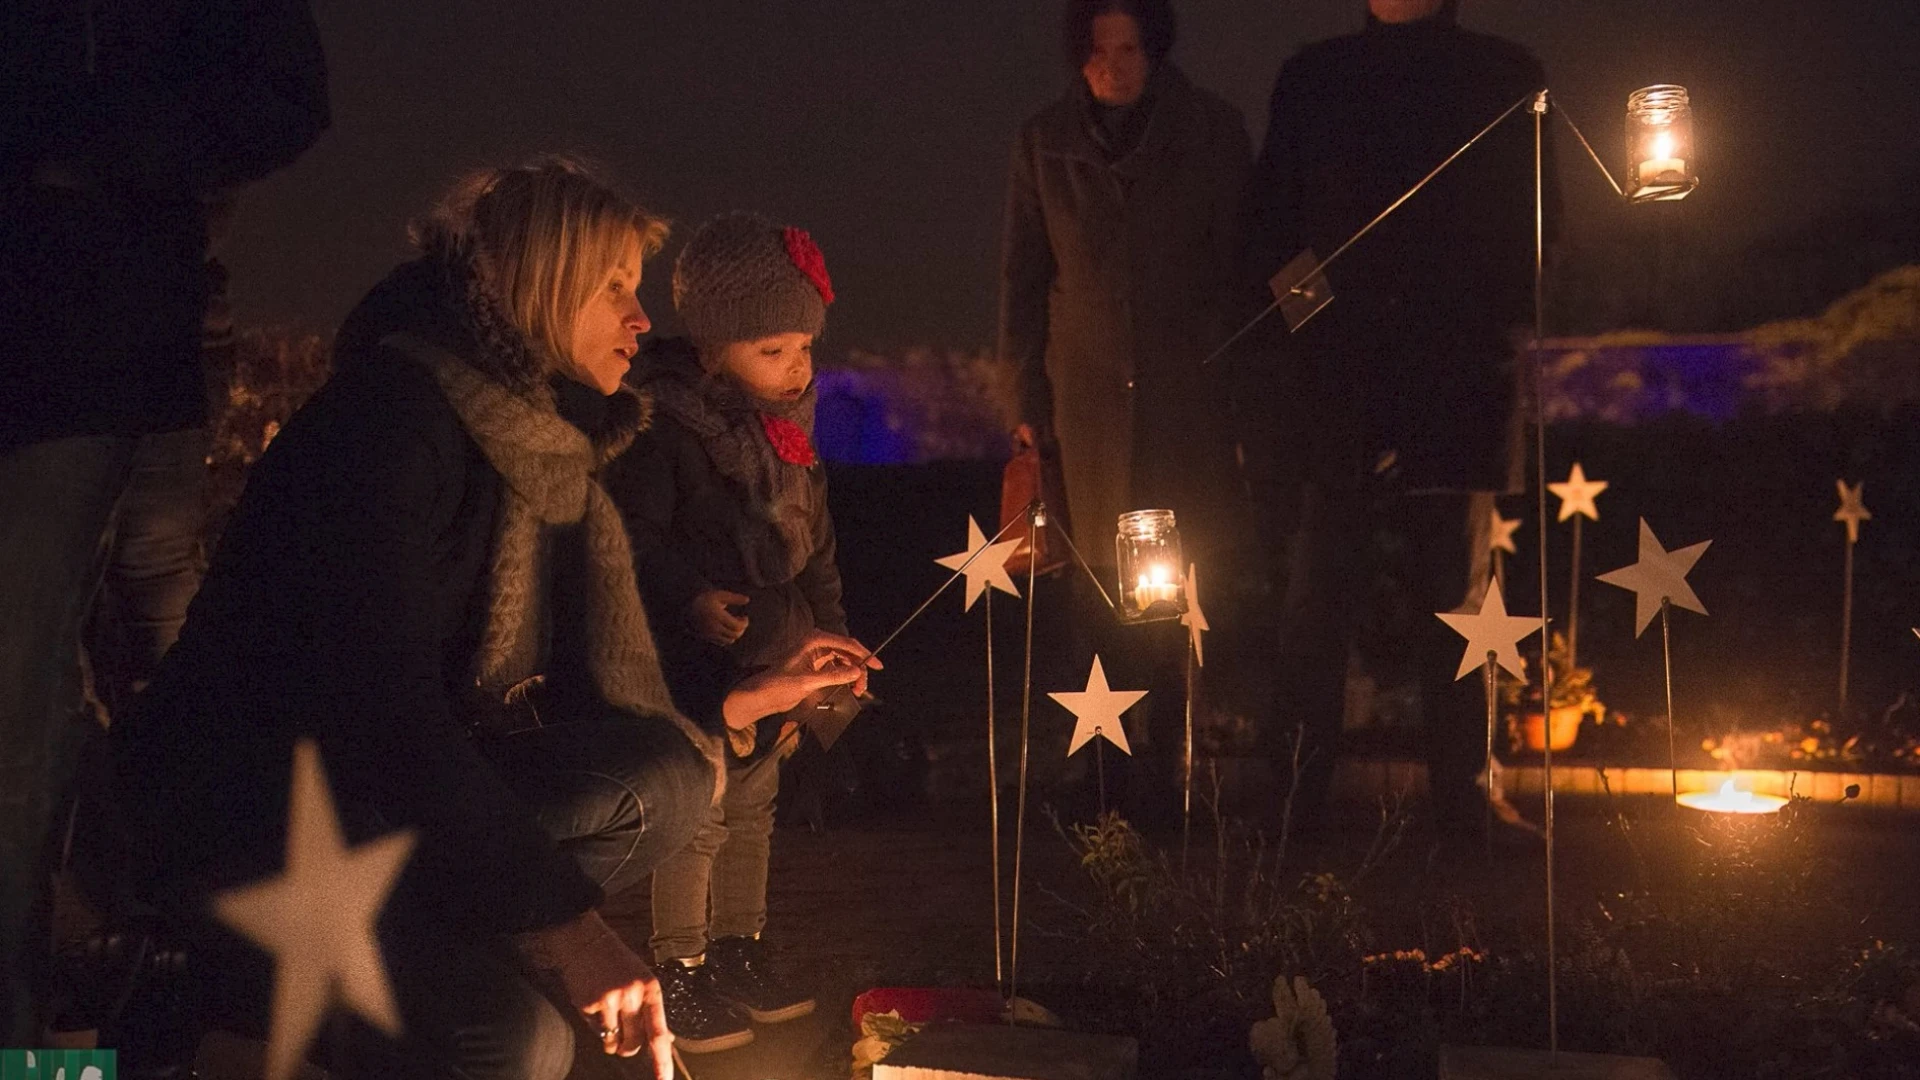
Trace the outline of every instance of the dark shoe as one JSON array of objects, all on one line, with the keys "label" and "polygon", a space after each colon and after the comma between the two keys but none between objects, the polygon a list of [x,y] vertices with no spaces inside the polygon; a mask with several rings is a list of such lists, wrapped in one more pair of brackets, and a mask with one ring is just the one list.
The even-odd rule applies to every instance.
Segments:
[{"label": "dark shoe", "polygon": [[732,1003],[716,991],[710,963],[689,967],[678,961],[670,960],[657,965],[656,973],[662,985],[668,1026],[675,1038],[675,1045],[684,1052],[698,1054],[727,1050],[750,1043],[755,1037],[747,1017]]},{"label": "dark shoe", "polygon": [[795,988],[782,977],[768,959],[763,941],[753,937],[737,936],[717,939],[709,944],[706,967],[712,972],[711,978],[718,993],[741,1007],[757,1023],[777,1023],[809,1015],[815,1010],[815,1000]]}]

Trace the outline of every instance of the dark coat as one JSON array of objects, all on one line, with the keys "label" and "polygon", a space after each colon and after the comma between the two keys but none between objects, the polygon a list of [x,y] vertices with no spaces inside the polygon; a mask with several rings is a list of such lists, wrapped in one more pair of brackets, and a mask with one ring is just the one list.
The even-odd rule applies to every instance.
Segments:
[{"label": "dark coat", "polygon": [[1058,439],[1068,505],[1080,547],[1098,562],[1110,548],[1116,516],[1149,503],[1181,511],[1182,532],[1201,533],[1238,486],[1221,384],[1200,363],[1226,337],[1226,317],[1235,295],[1238,199],[1249,167],[1250,144],[1239,112],[1167,64],[1150,80],[1145,127],[1132,151],[1112,161],[1093,134],[1092,98],[1076,75],[1074,91],[1028,120],[1014,145],[1005,213],[999,351],[1021,374],[1023,419]]},{"label": "dark coat", "polygon": [[140,434],[177,430],[205,423],[205,389],[200,364],[200,329],[208,298],[206,199],[287,165],[318,138],[329,117],[320,40],[305,0],[28,0],[0,5],[0,402],[0,449],[26,441],[86,434]]},{"label": "dark coat", "polygon": [[[713,702],[716,672],[726,685],[785,652],[815,627],[842,635],[847,632],[834,526],[827,508],[825,467],[811,468],[815,508],[812,551],[800,573],[790,581],[766,587],[751,584],[736,538],[743,530],[770,528],[749,506],[747,493],[739,483],[721,474],[697,435],[662,409],[654,408],[651,425],[626,453],[608,465],[602,481],[626,523],[634,554],[637,578],[669,685],[683,711],[714,734],[722,733],[723,723]],[[748,596],[748,630],[732,646],[723,648],[696,638],[688,618],[687,607],[697,595],[716,588]],[[646,342],[636,380],[643,393],[650,380],[698,367],[683,339],[653,339]],[[780,717],[764,720],[753,753],[764,754],[772,745]]]},{"label": "dark coat", "polygon": [[[1530,119],[1523,107],[1352,248],[1327,272],[1336,299],[1291,337],[1276,315],[1266,336],[1267,354],[1249,361],[1276,369],[1263,397],[1279,454],[1295,459],[1282,467],[1343,480],[1372,469],[1391,450],[1401,481],[1409,488],[1505,490],[1515,481],[1517,380],[1510,334],[1533,321],[1533,140]],[[1547,85],[1539,62],[1518,45],[1459,28],[1450,11],[1424,21],[1391,26],[1371,19],[1363,32],[1307,46],[1285,64],[1274,86],[1268,131],[1246,199],[1250,277],[1263,282],[1304,248],[1324,258],[1509,106]],[[1559,215],[1551,156],[1545,164],[1548,239]]]},{"label": "dark coat", "polygon": [[[410,826],[421,838],[397,888],[395,902],[481,931],[512,932],[561,923],[599,903],[601,893],[509,790],[472,740],[465,691],[485,609],[485,582],[503,481],[468,434],[429,370],[401,355],[376,347],[352,358],[285,427],[253,470],[178,642],[141,705],[115,731],[122,794],[151,864],[136,876],[170,888],[218,887],[276,872],[282,856],[291,745],[300,736],[316,738],[350,840]],[[452,351],[473,347],[445,323],[389,323]],[[421,307],[394,302],[394,291],[419,285],[404,273],[376,290],[367,307],[392,313]]]}]

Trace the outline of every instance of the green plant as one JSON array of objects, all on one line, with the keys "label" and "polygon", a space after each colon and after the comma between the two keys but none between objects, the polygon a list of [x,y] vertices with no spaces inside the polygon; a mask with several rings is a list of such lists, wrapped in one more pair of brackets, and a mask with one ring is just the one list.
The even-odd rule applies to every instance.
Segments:
[{"label": "green plant", "polygon": [[[1595,688],[1592,668],[1571,666],[1568,642],[1564,634],[1556,632],[1552,636],[1552,643],[1547,655],[1553,677],[1552,707],[1556,711],[1577,707],[1584,719],[1599,723],[1608,722],[1611,715]],[[1526,708],[1538,709],[1538,684],[1531,679],[1524,681],[1503,679],[1501,686],[1502,701],[1511,712]],[[1538,657],[1529,655],[1530,664],[1538,664]],[[1613,722],[1620,722],[1616,716]]]}]

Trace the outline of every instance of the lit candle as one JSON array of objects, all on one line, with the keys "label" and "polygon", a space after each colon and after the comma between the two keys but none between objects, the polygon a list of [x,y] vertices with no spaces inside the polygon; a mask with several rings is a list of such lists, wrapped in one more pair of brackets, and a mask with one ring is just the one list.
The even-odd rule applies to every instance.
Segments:
[{"label": "lit candle", "polygon": [[1148,568],[1148,572],[1138,576],[1134,594],[1134,607],[1142,612],[1156,603],[1179,603],[1180,585],[1174,578],[1171,568],[1164,564],[1154,564]]},{"label": "lit candle", "polygon": [[1686,160],[1675,156],[1674,139],[1669,132],[1661,132],[1653,137],[1649,150],[1650,156],[1638,164],[1638,178],[1642,185],[1653,183],[1665,174],[1673,174],[1674,178],[1684,177],[1686,170]]},{"label": "lit candle", "polygon": [[1736,814],[1763,814],[1776,812],[1790,801],[1783,797],[1756,793],[1738,788],[1734,778],[1729,777],[1716,792],[1689,792],[1678,795],[1680,805],[1705,811]]}]

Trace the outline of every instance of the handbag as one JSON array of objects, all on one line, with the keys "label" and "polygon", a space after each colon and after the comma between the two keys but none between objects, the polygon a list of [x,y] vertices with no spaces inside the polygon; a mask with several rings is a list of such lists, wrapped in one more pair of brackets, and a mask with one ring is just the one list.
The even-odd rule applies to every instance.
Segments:
[{"label": "handbag", "polygon": [[1035,538],[1027,512],[1035,498],[1041,499],[1047,509],[1050,522],[1064,527],[1067,509],[1057,456],[1044,454],[1037,446],[1029,445],[1017,451],[1007,463],[1003,472],[999,523],[1006,539],[1026,541],[1005,563],[1007,571],[1014,575],[1029,573],[1030,561],[1035,575],[1047,575],[1062,569],[1068,561],[1065,546],[1055,534],[1056,530],[1043,527]]}]

